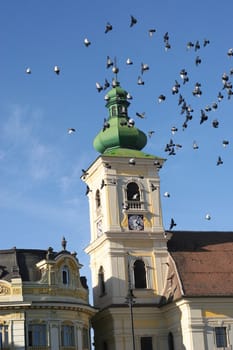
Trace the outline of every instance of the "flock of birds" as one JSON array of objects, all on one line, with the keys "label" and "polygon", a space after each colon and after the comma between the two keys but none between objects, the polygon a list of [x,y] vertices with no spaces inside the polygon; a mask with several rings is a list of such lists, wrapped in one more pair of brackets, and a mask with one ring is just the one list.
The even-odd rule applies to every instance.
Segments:
[{"label": "flock of birds", "polygon": [[[174,79],[174,83],[171,87],[171,93],[173,96],[177,96],[177,104],[181,114],[184,118],[182,126],[183,131],[189,126],[190,122],[193,118],[194,109],[184,96],[182,93],[182,89],[186,84],[190,83],[190,77],[186,69],[182,68],[179,73],[179,77]],[[221,85],[217,94],[216,93],[215,101],[201,108],[199,112],[199,120],[200,125],[204,124],[209,118],[210,112],[217,110],[222,100],[230,100],[233,94],[233,86],[230,79],[233,74],[233,68],[228,73],[224,72],[221,77]],[[106,58],[106,69],[111,68],[114,77],[110,83],[105,77],[103,84],[97,81],[95,85],[98,93],[106,91],[108,88],[115,87],[117,83],[117,76],[119,69],[117,66],[116,59],[112,59],[109,55]],[[205,39],[202,41],[198,40],[194,41],[188,41],[186,45],[186,50],[193,50],[195,54],[194,64],[197,68],[202,62],[199,52],[200,48],[205,48],[210,44],[210,40]],[[174,142],[170,136],[170,140],[166,144],[164,150],[168,156],[174,156],[178,149],[182,148],[182,145]],[[144,76],[145,72],[150,71],[150,67],[147,63],[141,62],[140,71],[137,77],[137,85],[141,86],[145,85]],[[200,82],[196,82],[192,90],[192,96],[197,98],[202,96],[202,85]],[[171,48],[170,37],[167,31],[163,36],[164,51],[169,51]],[[113,30],[113,25],[107,21],[104,31],[105,35]],[[129,25],[130,28],[134,27],[138,22],[137,18],[131,15]],[[163,104],[168,97],[162,93],[157,97],[158,103]],[[86,48],[90,47],[93,43],[86,36],[83,41],[83,43]],[[216,165],[219,166],[223,164],[223,159],[219,154],[216,158]],[[155,28],[149,28],[148,33],[149,37],[154,36],[157,31]],[[136,112],[136,118],[144,119],[146,114],[145,112]],[[62,69],[56,64],[53,69],[55,74],[59,75]],[[212,127],[216,129],[219,127],[219,122],[217,118],[212,121]],[[170,131],[174,136],[178,131],[178,126],[173,125]],[[106,130],[109,126],[108,120],[105,117],[102,130]],[[171,220],[169,229],[171,230],[177,225],[173,217]],[[233,57],[233,48],[229,48],[226,54],[229,58]],[[128,57],[125,63],[129,66],[133,65],[134,63],[132,59]],[[67,130],[69,135],[74,134],[77,130],[72,127]],[[229,145],[229,140],[225,139],[221,141],[224,148]],[[192,146],[194,150],[200,149],[195,139]],[[134,127],[135,123],[132,117],[129,119],[130,127]],[[151,138],[155,132],[154,130],[148,130],[148,137]],[[31,74],[32,72],[30,67],[26,67],[26,74]],[[212,215],[206,214],[204,219],[210,220]],[[170,198],[170,193],[165,192],[164,197]],[[128,94],[126,99],[131,100],[132,96]],[[87,186],[86,193],[87,194],[91,191]],[[101,182],[101,189],[106,185]],[[109,97],[105,94],[105,101]],[[82,169],[83,175],[85,175],[85,170]]]},{"label": "flock of birds", "polygon": [[[184,116],[184,120],[181,128],[185,131],[193,117],[194,108],[188,103],[180,91],[181,86],[186,84],[191,80],[186,69],[180,69],[180,76],[181,82],[175,79],[174,84],[171,88],[171,93],[178,96],[178,105],[180,108],[180,114]],[[207,105],[200,110],[200,125],[206,122],[209,118],[209,113],[218,109],[219,104],[224,98],[230,100],[233,94],[232,83],[229,78],[233,75],[233,69],[230,69],[228,74],[224,72],[221,77],[222,85],[219,89],[216,99],[213,103]],[[99,93],[109,88],[110,86],[115,87],[117,80],[117,74],[119,70],[115,61],[108,56],[106,58],[106,67],[108,70],[111,66],[113,72],[116,76],[111,83],[105,78],[103,85],[102,83],[96,82],[96,88]],[[206,48],[210,43],[209,39],[204,39],[202,44],[200,40],[193,42],[189,41],[186,46],[187,50],[193,49],[196,54],[195,61],[196,68],[200,65],[202,61],[201,57],[197,54],[201,47]],[[164,151],[170,156],[175,155],[177,150],[183,146],[180,144],[175,143],[171,137],[169,141],[165,146]],[[142,62],[140,74],[137,79],[137,84],[142,86],[146,83],[143,78],[144,73],[150,69],[149,65]],[[202,97],[202,84],[197,81],[193,88],[192,93],[193,97]],[[167,31],[163,36],[164,48],[166,52],[171,49],[169,34]],[[166,99],[166,95],[160,94],[158,97],[158,103],[163,103]],[[171,218],[169,229],[170,231],[177,225],[173,217]],[[212,127],[216,129],[219,127],[219,121],[215,118],[212,122]],[[138,23],[135,17],[131,16],[130,28]],[[216,165],[219,166],[223,164],[222,156],[217,156]],[[113,29],[113,26],[108,22],[105,29],[105,33],[107,33]],[[145,118],[145,112],[136,112],[136,117],[143,119]],[[178,126],[172,126],[171,132],[174,136],[178,130]],[[227,52],[227,57],[233,57],[233,48],[230,48]],[[152,37],[157,30],[153,28],[148,31],[150,37]],[[194,150],[200,149],[195,139],[192,146]],[[103,132],[109,125],[109,124],[105,117],[103,127]],[[229,146],[229,140],[224,139],[222,142],[223,147]],[[131,58],[127,58],[126,65],[133,65],[133,62]],[[86,38],[83,43],[88,47],[92,43]],[[148,132],[148,137],[151,138],[155,132],[153,129]],[[135,123],[131,117],[128,121],[132,124],[127,126],[133,127]],[[211,216],[208,212],[205,216],[205,220],[211,220]],[[164,197],[169,198],[171,193],[165,191]],[[126,99],[131,100],[132,96],[128,94]],[[86,194],[88,194],[91,189],[87,188]],[[107,99],[107,94],[104,98]]]}]

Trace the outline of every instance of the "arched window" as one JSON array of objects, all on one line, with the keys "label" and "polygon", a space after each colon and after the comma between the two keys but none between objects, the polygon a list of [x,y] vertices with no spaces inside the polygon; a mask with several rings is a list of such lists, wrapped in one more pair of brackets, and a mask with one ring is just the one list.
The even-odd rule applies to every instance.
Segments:
[{"label": "arched window", "polygon": [[100,266],[98,274],[98,281],[100,293],[100,296],[103,296],[104,295],[106,291],[105,288],[104,273],[103,266]]},{"label": "arched window", "polygon": [[95,198],[96,202],[96,207],[97,209],[100,208],[101,204],[100,193],[99,189],[98,191],[97,189]]},{"label": "arched window", "polygon": [[134,263],[133,267],[134,271],[134,280],[135,288],[147,288],[146,277],[146,271],[144,262],[141,260],[136,260]]},{"label": "arched window", "polygon": [[124,116],[127,115],[126,111],[126,107],[122,105],[118,107],[118,110],[119,114]]},{"label": "arched window", "polygon": [[64,285],[68,285],[69,283],[69,270],[67,266],[64,266],[62,270],[62,282]]},{"label": "arched window", "polygon": [[138,185],[134,182],[130,182],[127,186],[127,200],[132,201],[140,201],[140,193]]},{"label": "arched window", "polygon": [[174,341],[172,332],[169,332],[168,337],[168,349],[170,350],[174,350]]},{"label": "arched window", "polygon": [[111,112],[112,110],[112,116],[117,116],[117,106],[113,105],[115,106],[112,106]]}]

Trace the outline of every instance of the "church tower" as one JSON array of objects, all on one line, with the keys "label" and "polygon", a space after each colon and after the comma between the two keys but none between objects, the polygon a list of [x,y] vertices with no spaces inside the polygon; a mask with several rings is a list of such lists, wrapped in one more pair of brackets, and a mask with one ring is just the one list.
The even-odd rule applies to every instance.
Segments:
[{"label": "church tower", "polygon": [[93,162],[82,177],[87,186],[87,193],[89,201],[91,233],[90,242],[86,250],[90,257],[94,305],[99,311],[93,319],[93,326],[95,334],[95,350],[101,350],[152,349],[153,338],[156,331],[161,325],[159,308],[165,284],[165,277],[167,269],[167,239],[163,226],[160,196],[160,186],[159,171],[165,160],[142,151],[147,142],[146,134],[136,128],[134,121],[128,116],[129,96],[117,80],[113,80],[112,88],[105,97],[108,114],[102,129],[94,140],[94,147],[101,155]]}]

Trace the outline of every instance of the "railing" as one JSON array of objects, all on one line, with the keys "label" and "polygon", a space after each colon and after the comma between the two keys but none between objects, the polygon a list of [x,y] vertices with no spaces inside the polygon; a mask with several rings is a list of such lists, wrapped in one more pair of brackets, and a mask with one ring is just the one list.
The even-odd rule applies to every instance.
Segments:
[{"label": "railing", "polygon": [[128,206],[128,209],[142,209],[143,202],[132,200],[133,201],[128,201],[126,202]]}]

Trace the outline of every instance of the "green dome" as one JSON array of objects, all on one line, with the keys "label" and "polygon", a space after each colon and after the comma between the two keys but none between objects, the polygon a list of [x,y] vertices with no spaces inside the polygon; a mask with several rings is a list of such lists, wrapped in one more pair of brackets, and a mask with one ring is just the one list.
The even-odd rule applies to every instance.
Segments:
[{"label": "green dome", "polygon": [[102,154],[110,149],[115,148],[122,148],[129,149],[140,150],[146,145],[147,141],[147,137],[145,133],[138,129],[134,125],[134,121],[128,117],[127,109],[130,104],[127,99],[128,94],[125,90],[121,88],[118,82],[116,82],[115,86],[109,91],[105,97],[106,102],[107,100],[106,106],[109,111],[109,117],[105,122],[103,128],[94,139],[94,148]]},{"label": "green dome", "polygon": [[127,148],[131,149],[140,150],[146,145],[147,141],[147,137],[145,133],[134,127],[130,127],[126,125],[120,125],[121,121],[117,118],[113,118],[109,120],[109,128],[106,129],[99,132],[99,134],[95,137],[94,142],[94,147],[98,152],[103,153],[110,148]]}]

